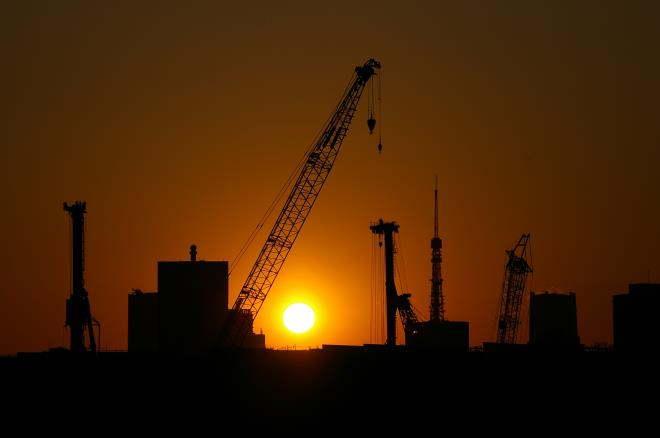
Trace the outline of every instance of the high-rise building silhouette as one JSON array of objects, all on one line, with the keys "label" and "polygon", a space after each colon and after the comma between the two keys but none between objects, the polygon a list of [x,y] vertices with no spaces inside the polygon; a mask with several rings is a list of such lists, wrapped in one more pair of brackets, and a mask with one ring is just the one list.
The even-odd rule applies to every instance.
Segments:
[{"label": "high-rise building silhouette", "polygon": [[571,292],[565,294],[557,293],[536,293],[532,292],[530,296],[529,325],[529,343],[547,345],[579,345],[580,341],[578,335],[576,294]]},{"label": "high-rise building silhouette", "polygon": [[660,307],[660,283],[636,283],[629,285],[629,290],[627,294],[618,294],[613,296],[613,342],[615,350],[660,350],[660,319],[657,314]]},{"label": "high-rise building silhouette", "polygon": [[215,345],[227,313],[228,293],[228,261],[197,261],[196,256],[196,249],[193,244],[190,261],[158,261],[158,349],[162,352],[182,354],[201,354],[211,351]]},{"label": "high-rise building silhouette", "polygon": [[139,289],[135,289],[128,296],[128,351],[131,353],[151,353],[157,351],[158,343],[158,296],[156,292],[143,292]]}]

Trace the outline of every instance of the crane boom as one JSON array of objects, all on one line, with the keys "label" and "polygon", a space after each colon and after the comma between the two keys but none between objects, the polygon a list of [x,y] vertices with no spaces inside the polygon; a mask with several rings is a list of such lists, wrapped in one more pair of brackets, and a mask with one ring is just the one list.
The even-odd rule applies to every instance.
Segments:
[{"label": "crane boom", "polygon": [[497,335],[497,343],[515,344],[517,337],[517,331],[520,324],[520,310],[524,295],[526,281],[528,274],[532,272],[532,268],[527,261],[527,252],[530,234],[523,234],[512,249],[505,251],[508,257],[505,269],[505,275],[500,302],[500,308],[498,320]]},{"label": "crane boom", "polygon": [[238,319],[240,327],[234,327],[228,341],[231,346],[241,345],[246,333],[245,324],[254,321],[304,224],[328,176],[337,157],[354,115],[360,98],[369,80],[380,67],[380,62],[370,58],[363,66],[356,67],[355,74],[338,105],[313,146],[310,150],[294,185],[233,306],[234,314],[243,315]]}]

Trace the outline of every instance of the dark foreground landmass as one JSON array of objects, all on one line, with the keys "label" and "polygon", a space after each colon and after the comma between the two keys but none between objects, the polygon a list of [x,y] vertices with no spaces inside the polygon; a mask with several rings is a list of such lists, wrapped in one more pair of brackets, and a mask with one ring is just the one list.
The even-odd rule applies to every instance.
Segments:
[{"label": "dark foreground landmass", "polygon": [[0,358],[0,366],[5,412],[58,414],[84,417],[88,415],[113,417],[129,415],[163,419],[180,417],[219,418],[254,423],[267,422],[280,417],[302,420],[345,421],[377,420],[382,425],[413,421],[429,421],[429,428],[438,421],[463,422],[466,417],[477,423],[485,419],[508,418],[514,422],[535,413],[551,422],[553,418],[591,418],[602,421],[632,413],[640,416],[657,411],[660,362],[653,354],[619,354],[611,352],[515,353],[451,353],[438,351],[374,348],[327,347],[321,350],[297,351],[249,350],[226,351],[206,357],[168,357],[160,355],[136,355],[125,353],[103,353],[96,357],[75,357],[65,352],[37,353]]}]

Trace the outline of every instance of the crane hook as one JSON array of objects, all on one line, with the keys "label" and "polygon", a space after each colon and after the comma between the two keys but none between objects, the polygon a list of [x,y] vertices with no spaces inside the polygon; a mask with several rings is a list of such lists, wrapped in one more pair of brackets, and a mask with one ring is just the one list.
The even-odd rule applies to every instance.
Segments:
[{"label": "crane hook", "polygon": [[383,143],[379,142],[378,147],[378,153],[380,154],[382,151],[382,144]]},{"label": "crane hook", "polygon": [[372,134],[376,124],[376,120],[372,117],[367,120],[367,123],[370,135]]}]

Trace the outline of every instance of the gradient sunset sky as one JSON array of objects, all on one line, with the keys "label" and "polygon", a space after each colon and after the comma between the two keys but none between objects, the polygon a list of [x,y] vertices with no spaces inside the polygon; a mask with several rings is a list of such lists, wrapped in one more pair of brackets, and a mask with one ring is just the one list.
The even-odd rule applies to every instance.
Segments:
[{"label": "gradient sunset sky", "polygon": [[[414,305],[428,317],[431,269],[429,240],[433,232],[433,180],[438,174],[446,317],[470,322],[470,345],[493,339],[506,253],[524,231],[531,233],[534,272],[532,290],[573,291],[577,295],[579,334],[583,343],[611,342],[611,295],[626,291],[628,282],[660,281],[660,183],[660,3],[653,1],[337,1],[119,1],[115,2],[8,0],[0,5],[1,174],[0,355],[66,345],[65,300],[70,293],[69,220],[61,202],[87,200],[86,281],[94,315],[101,321],[103,348],[126,349],[128,293],[134,288],[156,290],[156,261],[187,259],[188,245],[196,243],[201,260],[231,260],[337,103],[356,65],[372,57],[382,62],[383,153],[377,154],[378,137],[367,134],[366,94],[330,177],[255,324],[271,347],[370,343],[372,238],[368,225],[379,218],[398,221],[407,283]],[[317,325],[308,334],[295,336],[285,330],[280,319],[287,303],[306,300],[317,312]],[[266,236],[262,234],[230,277],[230,303],[235,298]]]}]

